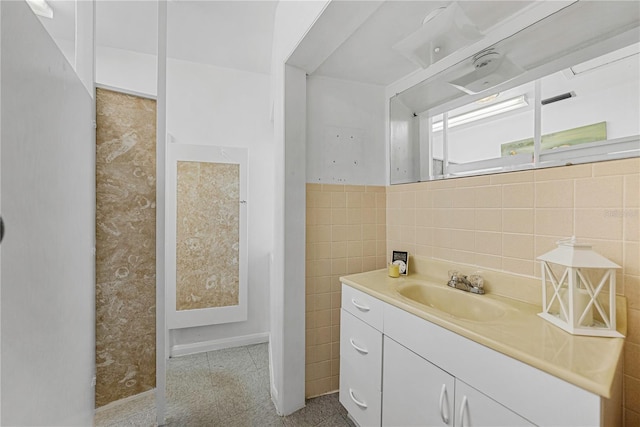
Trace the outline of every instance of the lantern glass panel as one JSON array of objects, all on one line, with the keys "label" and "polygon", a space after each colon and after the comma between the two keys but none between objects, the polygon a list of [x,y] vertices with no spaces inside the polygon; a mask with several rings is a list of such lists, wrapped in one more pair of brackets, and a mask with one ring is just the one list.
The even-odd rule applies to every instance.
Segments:
[{"label": "lantern glass panel", "polygon": [[[564,266],[552,263],[545,263],[546,267],[544,273],[546,276],[546,300],[547,312],[561,319],[566,322],[568,322],[569,308],[567,301],[568,283],[568,269]],[[562,302],[564,309],[564,311],[560,304]]]},{"label": "lantern glass panel", "polygon": [[[577,286],[580,293],[585,293],[587,298],[587,304],[591,299],[591,295],[595,296],[595,301],[592,303],[588,314],[585,318],[591,320],[588,322],[580,322],[579,326],[600,327],[606,327],[607,322],[610,315],[610,283],[608,274],[609,270],[588,268],[590,269],[578,269],[579,273],[577,276]],[[581,312],[576,315],[581,317]],[[578,304],[582,304],[579,299]]]}]

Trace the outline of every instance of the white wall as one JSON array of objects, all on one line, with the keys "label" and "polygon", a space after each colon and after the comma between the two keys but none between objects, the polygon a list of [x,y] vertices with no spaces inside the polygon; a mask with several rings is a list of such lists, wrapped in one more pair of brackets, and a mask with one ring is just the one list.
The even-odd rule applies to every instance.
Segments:
[{"label": "white wall", "polygon": [[[297,166],[305,165],[304,141],[287,140],[287,126],[296,126],[296,122],[305,121],[305,109],[296,111],[294,107],[306,105],[306,92],[303,88],[296,90],[296,82],[299,76],[294,70],[289,74],[291,81],[285,86],[285,63],[295,48],[329,2],[324,1],[287,2],[278,2],[275,18],[271,68],[274,136],[275,199],[273,230],[274,235],[273,258],[271,272],[271,322],[270,354],[272,377],[272,397],[278,413],[287,415],[304,406],[305,356],[304,334],[305,314],[304,290],[305,286],[304,277],[294,265],[300,257],[299,247],[304,248],[304,233],[299,234],[298,224],[286,223],[286,211],[292,209],[300,213],[305,212],[305,197],[299,198],[297,191],[306,181],[304,168],[288,169],[292,156],[297,156]],[[285,243],[287,237],[299,243],[292,246]],[[293,189],[293,194],[287,198],[288,191]],[[292,272],[298,276],[292,278]],[[286,108],[287,102],[291,108]]]},{"label": "white wall", "polygon": [[145,54],[102,46],[96,46],[96,84],[108,87],[115,89],[119,89],[130,92],[153,98],[157,97],[157,57],[154,55]]},{"label": "white wall", "polygon": [[[270,80],[268,75],[199,64],[181,60],[167,59],[167,133],[172,136],[173,143],[194,144],[249,148],[248,174],[248,227],[249,231],[248,306],[248,321],[176,330],[171,332],[170,344],[183,346],[201,342],[221,341],[259,334],[266,334],[269,330],[269,260],[274,238],[272,231],[274,204],[274,190],[273,129],[270,120]],[[99,46],[97,50],[97,83],[130,92],[156,96],[156,56]]]},{"label": "white wall", "polygon": [[93,1],[72,0],[56,1],[53,6],[54,12],[53,19],[38,16],[39,20],[74,69],[89,93],[93,98],[94,70],[94,59],[93,55],[94,45],[94,17],[95,5]]},{"label": "white wall", "polygon": [[52,19],[36,15],[39,20],[68,61],[73,67],[76,61],[76,22],[78,18],[76,14],[76,0],[57,1],[58,4],[52,6],[54,11]]},{"label": "white wall", "polygon": [[7,229],[2,245],[1,274],[1,350],[2,425],[93,425],[95,391],[92,385],[95,363],[95,277],[93,252],[95,231],[95,146],[93,126],[93,101],[83,84],[25,2],[1,2],[2,74],[2,136],[2,213]]},{"label": "white wall", "polygon": [[257,334],[266,334],[269,330],[269,272],[268,257],[273,245],[272,225],[274,204],[273,163],[273,132],[270,120],[270,80],[268,75],[203,65],[184,61],[169,59],[167,66],[167,131],[175,143],[248,148],[248,196],[247,200],[248,220],[248,321],[176,330],[172,331],[171,342],[180,345],[204,341],[212,341]]},{"label": "white wall", "polygon": [[75,7],[76,17],[75,40],[75,62],[74,67],[78,76],[92,97],[95,96],[94,90],[95,74],[95,59],[94,55],[95,47],[94,38],[95,28],[95,2],[80,1],[76,1]]},{"label": "white wall", "polygon": [[[389,116],[389,136],[390,146],[389,153],[391,166],[390,173],[390,182],[394,184],[414,182],[419,181],[421,172],[420,165],[420,133],[415,123],[419,123],[419,118],[414,116],[413,112],[406,107],[398,97],[390,99]],[[422,156],[429,156],[425,152]],[[380,174],[380,168],[377,173]]]},{"label": "white wall", "polygon": [[337,184],[374,185],[385,185],[385,174],[380,172],[385,169],[385,88],[381,86],[323,77],[311,77],[307,79],[307,182]]}]

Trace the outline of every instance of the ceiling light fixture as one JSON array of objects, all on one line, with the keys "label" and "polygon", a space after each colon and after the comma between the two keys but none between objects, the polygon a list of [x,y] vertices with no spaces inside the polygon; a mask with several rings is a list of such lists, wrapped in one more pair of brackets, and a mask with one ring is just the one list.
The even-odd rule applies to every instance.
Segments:
[{"label": "ceiling light fixture", "polygon": [[438,7],[430,12],[423,20],[421,26],[402,40],[392,46],[395,51],[422,68],[426,68],[457,50],[482,38],[482,35],[457,3],[453,2],[446,7]]},{"label": "ceiling light fixture", "polygon": [[[450,117],[448,120],[448,128],[450,128],[479,120],[497,115],[525,107],[529,105],[525,95],[521,95],[521,96],[507,100],[485,107],[470,111],[465,113]],[[443,121],[437,121],[432,124],[432,131],[435,132],[443,130]]]},{"label": "ceiling light fixture", "polygon": [[484,91],[506,82],[520,75],[525,71],[522,68],[515,64],[506,56],[497,51],[494,47],[490,47],[479,52],[471,58],[471,64],[473,67],[473,71],[455,80],[448,83],[465,93],[473,95]]},{"label": "ceiling light fixture", "polygon": [[499,92],[494,94],[493,94],[477,100],[476,99],[475,103],[481,105],[487,104],[495,100],[500,94]]},{"label": "ceiling light fixture", "polygon": [[46,0],[26,0],[28,4],[34,13],[39,16],[51,19],[53,19],[53,10]]}]

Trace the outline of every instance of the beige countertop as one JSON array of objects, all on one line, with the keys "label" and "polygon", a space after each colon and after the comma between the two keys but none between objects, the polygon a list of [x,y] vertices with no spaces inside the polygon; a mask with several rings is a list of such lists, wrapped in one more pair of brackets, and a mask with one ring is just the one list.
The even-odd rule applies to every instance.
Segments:
[{"label": "beige countertop", "polygon": [[[490,321],[476,322],[455,317],[404,297],[398,291],[398,287],[418,280],[445,287],[444,280],[440,283],[425,275],[415,273],[397,278],[389,278],[386,269],[340,277],[342,282],[390,304],[492,349],[521,361],[591,392],[610,399],[616,371],[623,350],[624,338],[591,337],[572,335],[546,321],[537,315],[542,309],[539,305],[501,296],[491,292],[491,286],[485,286],[488,292],[484,295],[474,295],[474,297],[494,299],[510,305],[515,310],[509,310],[504,316]],[[618,297],[617,306],[617,330],[626,336],[626,300],[622,297]],[[519,277],[514,277],[514,281],[518,282]]]}]

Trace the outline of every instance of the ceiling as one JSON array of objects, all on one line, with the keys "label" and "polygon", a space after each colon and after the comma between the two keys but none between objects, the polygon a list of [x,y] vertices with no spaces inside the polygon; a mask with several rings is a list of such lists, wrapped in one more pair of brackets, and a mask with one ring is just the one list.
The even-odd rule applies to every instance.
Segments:
[{"label": "ceiling", "polygon": [[[381,85],[387,85],[421,68],[393,49],[395,44],[420,28],[425,17],[437,8],[449,5],[452,1],[386,1],[341,45],[312,74]],[[459,6],[482,34],[486,33],[494,26],[508,17],[530,5],[531,1],[458,1]],[[339,1],[335,6],[341,6]]]},{"label": "ceiling", "polygon": [[[167,4],[167,27],[168,39],[167,52],[169,57],[223,67],[261,73],[270,73],[270,67],[274,20],[277,1],[262,0],[258,1],[222,1],[218,0],[201,1],[169,0]],[[96,45],[154,55],[157,51],[157,5],[155,1],[133,0],[96,0]],[[54,19],[40,18],[54,39],[68,43],[74,41],[75,23],[74,0],[47,0],[54,10]]]},{"label": "ceiling", "polygon": [[[210,0],[169,0],[167,4],[168,22],[168,57],[230,68],[269,74],[275,12],[278,1]],[[392,49],[394,44],[419,28],[425,16],[434,9],[448,5],[451,1],[400,1],[384,1],[367,19],[314,70],[312,74],[381,85],[386,85],[416,70],[417,66]],[[155,1],[133,0],[96,0],[96,45],[155,55],[157,50],[157,6]],[[458,3],[480,31],[486,31],[498,22],[528,5],[529,1],[462,1]],[[75,15],[73,0],[48,0],[54,10],[54,20],[40,19],[58,43],[65,42],[67,46],[73,46]],[[344,8],[346,14],[352,13],[348,1],[332,2],[338,8]]]},{"label": "ceiling", "polygon": [[[449,5],[452,1],[386,1],[372,15],[311,74],[380,85],[387,85],[421,68],[393,49],[395,44],[420,28],[425,17],[437,8]],[[481,34],[486,34],[495,26],[514,14],[530,5],[532,1],[458,1],[458,5]],[[336,2],[334,7],[340,7],[342,2]]]},{"label": "ceiling", "polygon": [[[186,0],[168,0],[167,5],[168,57],[253,72],[269,73],[275,14],[277,1],[211,0],[190,1]],[[419,69],[418,66],[394,50],[392,46],[420,28],[424,17],[436,8],[449,5],[452,1],[409,1],[398,0],[380,2],[373,12],[355,26],[352,33],[337,45],[330,48],[331,52],[310,74],[381,85],[387,85]],[[157,6],[155,1],[133,0],[96,0],[96,45],[156,55],[157,50]],[[532,1],[459,1],[460,7],[480,32],[484,34],[501,21],[528,6]],[[73,45],[75,12],[73,0],[48,0],[54,10],[54,20],[41,19],[55,39],[66,41],[68,47]],[[339,11],[343,8],[346,15],[353,13],[353,1],[335,1],[330,4]]]},{"label": "ceiling", "polygon": [[[362,2],[343,0],[332,1],[326,9],[335,15],[336,29],[333,33],[342,33],[339,37],[325,32],[306,45],[306,58],[317,57],[313,67],[303,67],[309,74],[386,86],[422,69],[392,47],[422,27],[433,25],[433,20],[423,25],[424,17],[436,9],[450,5],[452,0],[397,0]],[[269,73],[277,1],[213,0],[169,0],[167,4],[168,20],[168,55],[173,58],[253,72]],[[133,0],[96,0],[96,45],[156,55],[157,45],[157,6],[155,1]],[[484,0],[480,1],[456,1],[459,8],[481,36],[488,34],[502,23],[529,8],[535,1],[520,1]],[[56,37],[73,40],[74,2],[69,0],[48,0],[54,9],[54,21],[42,19],[50,32]],[[544,43],[553,45],[555,37],[568,38],[575,30],[565,35],[544,36]],[[527,49],[529,60],[533,60],[541,50],[535,45]],[[295,65],[295,57],[302,48],[298,48],[291,62]],[[361,17],[348,20],[357,13],[362,13]],[[369,3],[369,7],[357,7],[358,4]],[[590,26],[577,28],[583,32]],[[444,31],[445,39],[450,30]]]},{"label": "ceiling", "polygon": [[175,58],[254,72],[270,73],[271,55],[275,13],[277,1],[174,1],[168,2],[168,56]]}]

